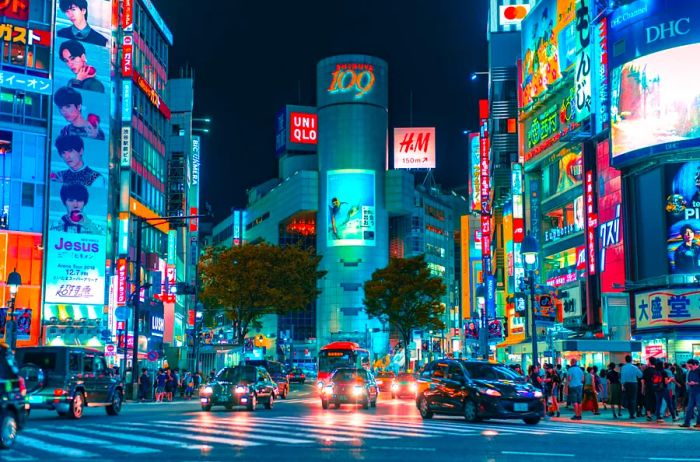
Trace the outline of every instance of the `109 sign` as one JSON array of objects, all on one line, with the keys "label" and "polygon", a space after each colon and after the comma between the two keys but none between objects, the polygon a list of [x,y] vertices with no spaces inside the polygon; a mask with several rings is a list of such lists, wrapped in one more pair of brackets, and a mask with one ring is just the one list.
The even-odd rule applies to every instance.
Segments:
[{"label": "109 sign", "polygon": [[348,64],[344,65],[337,65],[336,69],[332,74],[332,81],[327,91],[332,94],[339,93],[355,92],[354,98],[359,99],[370,91],[373,87],[375,82],[374,67],[368,64]]}]

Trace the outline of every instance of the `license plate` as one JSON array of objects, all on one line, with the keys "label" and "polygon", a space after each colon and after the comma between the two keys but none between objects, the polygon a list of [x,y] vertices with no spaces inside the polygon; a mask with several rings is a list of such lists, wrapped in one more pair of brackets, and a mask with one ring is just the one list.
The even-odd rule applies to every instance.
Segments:
[{"label": "license plate", "polygon": [[346,397],[344,396],[339,396],[338,399],[340,401],[346,401]]},{"label": "license plate", "polygon": [[30,395],[29,398],[29,403],[43,403],[43,397],[34,395]]},{"label": "license plate", "polygon": [[528,407],[528,403],[514,403],[514,411],[517,412],[525,412],[529,410]]}]

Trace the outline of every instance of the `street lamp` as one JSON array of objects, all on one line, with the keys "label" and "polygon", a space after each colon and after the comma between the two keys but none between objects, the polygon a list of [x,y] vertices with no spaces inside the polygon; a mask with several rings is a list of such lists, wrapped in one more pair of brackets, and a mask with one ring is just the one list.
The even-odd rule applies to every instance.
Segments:
[{"label": "street lamp", "polygon": [[22,283],[21,280],[21,276],[17,271],[16,273],[16,267],[8,276],[6,284],[9,288],[10,292],[10,307],[9,320],[6,325],[6,337],[9,337],[9,345],[11,350],[15,350],[16,346],[16,333],[15,310],[15,301],[18,290]]},{"label": "street lamp", "polygon": [[480,320],[479,339],[479,347],[482,353],[482,359],[487,360],[489,359],[488,321],[486,307],[486,288],[483,284],[479,284],[476,289],[477,307],[479,311]]},{"label": "street lamp", "polygon": [[479,75],[488,75],[491,73],[488,71],[478,71],[476,72],[472,72],[470,76],[470,80],[472,81],[476,81],[477,80]]},{"label": "street lamp", "polygon": [[537,364],[538,358],[538,352],[537,350],[538,344],[535,315],[535,272],[537,268],[538,260],[538,245],[536,239],[532,236],[529,230],[521,245],[521,252],[523,256],[525,264],[525,268],[528,272],[527,282],[530,290],[531,318],[531,329],[532,349],[533,365]]}]

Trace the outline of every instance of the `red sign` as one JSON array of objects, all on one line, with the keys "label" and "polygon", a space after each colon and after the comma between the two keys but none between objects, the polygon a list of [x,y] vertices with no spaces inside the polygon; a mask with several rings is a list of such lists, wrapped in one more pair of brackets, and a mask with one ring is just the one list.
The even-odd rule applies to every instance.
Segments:
[{"label": "red sign", "polygon": [[525,233],[524,228],[524,218],[513,218],[513,239],[514,243],[523,243]]},{"label": "red sign", "polygon": [[546,283],[548,286],[557,287],[573,282],[577,281],[577,274],[574,272],[566,274],[553,277],[547,279]]},{"label": "red sign", "polygon": [[120,258],[117,262],[117,306],[124,306],[127,301],[127,264],[126,259]]},{"label": "red sign", "polygon": [[133,22],[133,0],[123,0],[123,11],[121,19],[121,26],[124,31],[128,31],[132,30]]},{"label": "red sign", "polygon": [[597,199],[598,207],[598,226],[597,230],[600,274],[601,284],[601,292],[619,292],[624,290],[625,280],[625,264],[622,207],[622,182],[620,172],[610,166],[609,146],[607,140],[597,144],[597,171],[598,181],[602,188]]},{"label": "red sign", "polygon": [[18,19],[24,21],[28,21],[29,7],[29,0],[0,0],[0,15],[9,18]]},{"label": "red sign", "polygon": [[143,76],[140,75],[136,70],[132,70],[132,78],[136,83],[139,88],[145,93],[155,107],[169,120],[171,119],[171,112],[169,108],[162,99],[155,89],[153,89]]},{"label": "red sign", "polygon": [[594,211],[594,189],[593,172],[589,169],[586,173],[585,190],[585,196],[587,220],[587,252],[588,274],[593,276],[596,272],[596,260],[595,231],[597,224],[597,217]]},{"label": "red sign", "polygon": [[[190,218],[189,228],[190,232],[196,232],[198,229],[198,218],[192,218],[191,220]],[[190,207],[189,212],[190,216],[194,216],[198,215],[198,208],[196,207]]]},{"label": "red sign", "polygon": [[662,358],[666,357],[664,346],[661,344],[653,344],[645,346],[645,353],[646,357],[653,357]]},{"label": "red sign", "polygon": [[482,237],[481,241],[482,245],[482,259],[491,256],[491,244],[490,240],[491,236],[491,218],[487,215],[481,215],[481,227]]},{"label": "red sign", "polygon": [[188,311],[188,326],[194,326],[196,317],[195,316],[195,310],[191,309],[189,310]]},{"label": "red sign", "polygon": [[584,246],[580,246],[582,247],[577,247],[576,251],[577,253],[577,261],[576,270],[579,271],[585,271],[586,269],[586,250]]},{"label": "red sign", "polygon": [[318,134],[317,127],[317,115],[311,113],[291,112],[289,116],[290,117],[289,130],[290,142],[304,144],[317,144],[317,138]]},{"label": "red sign", "polygon": [[115,356],[116,354],[116,346],[112,344],[107,344],[109,345],[105,345],[104,355],[107,356]]},{"label": "red sign", "polygon": [[132,75],[133,63],[133,36],[129,34],[125,34],[123,38],[122,47],[122,60],[121,62],[122,76],[126,77],[130,77]]}]

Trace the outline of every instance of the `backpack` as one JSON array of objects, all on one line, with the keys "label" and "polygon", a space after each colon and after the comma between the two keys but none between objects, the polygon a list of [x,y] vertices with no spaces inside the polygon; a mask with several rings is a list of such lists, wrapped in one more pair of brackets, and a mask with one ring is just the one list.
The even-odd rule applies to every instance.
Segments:
[{"label": "backpack", "polygon": [[665,379],[661,372],[657,370],[655,370],[651,378],[652,384],[652,389],[657,392],[660,392],[664,390],[665,386]]}]

